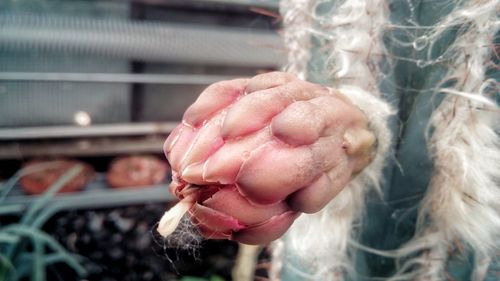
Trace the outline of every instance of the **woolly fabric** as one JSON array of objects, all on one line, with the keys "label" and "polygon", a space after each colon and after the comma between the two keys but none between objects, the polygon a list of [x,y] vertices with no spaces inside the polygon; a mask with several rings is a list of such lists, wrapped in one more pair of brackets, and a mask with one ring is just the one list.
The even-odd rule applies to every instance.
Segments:
[{"label": "woolly fabric", "polygon": [[[285,27],[285,41],[290,49],[291,71],[309,79],[305,73],[314,73],[314,64],[307,64],[303,61],[311,58],[311,35],[321,38],[320,43],[327,59],[316,63],[324,64],[314,76],[322,76],[321,82],[339,89],[367,114],[379,142],[377,159],[357,177],[320,213],[300,217],[284,238],[275,244],[272,278],[277,280],[283,264],[302,280],[342,280],[348,272],[355,270],[350,245],[378,254],[399,259],[403,262],[391,280],[443,280],[447,274],[448,251],[460,241],[473,253],[476,261],[471,279],[480,280],[484,278],[493,253],[498,247],[500,228],[499,187],[500,159],[499,138],[493,129],[498,120],[498,107],[488,99],[487,93],[497,82],[486,79],[493,38],[498,31],[499,22],[496,16],[497,1],[442,1],[456,7],[436,24],[426,27],[427,32],[413,41],[415,50],[438,42],[443,33],[458,27],[457,38],[437,59],[431,55],[425,60],[414,62],[421,67],[447,61],[448,73],[433,91],[447,95],[431,117],[428,145],[434,165],[431,182],[420,207],[415,237],[401,248],[390,251],[376,251],[353,242],[356,238],[355,227],[362,213],[366,190],[377,186],[383,180],[381,170],[389,153],[391,135],[387,123],[392,111],[381,99],[377,86],[382,78],[380,59],[388,57],[382,42],[383,27],[393,26],[388,19],[387,2],[354,0],[336,1],[282,1]],[[317,7],[327,5],[327,13],[319,14]],[[422,28],[416,25],[401,28]]]}]

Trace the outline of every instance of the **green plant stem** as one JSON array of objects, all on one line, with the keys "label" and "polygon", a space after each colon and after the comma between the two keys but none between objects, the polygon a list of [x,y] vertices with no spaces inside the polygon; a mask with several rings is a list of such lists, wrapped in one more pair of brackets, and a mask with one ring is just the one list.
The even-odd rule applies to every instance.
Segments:
[{"label": "green plant stem", "polygon": [[[49,187],[45,193],[36,201],[34,205],[30,207],[22,218],[20,224],[25,226],[32,224],[34,220],[37,221],[38,212],[45,207],[48,202],[64,185],[70,181],[82,171],[83,167],[80,165],[76,165],[68,171],[53,184]],[[24,169],[19,172],[4,185],[0,199],[0,203],[5,198],[7,194],[13,187],[20,177],[31,172],[39,171],[40,169],[49,167],[56,164],[54,163],[50,163],[41,167],[35,167],[32,169]],[[4,257],[12,263],[25,246],[25,241],[20,241],[17,243],[12,245],[8,245]],[[54,240],[44,233],[32,227],[28,227],[29,231],[35,232],[39,234],[42,233],[39,237],[44,237],[46,242],[50,242],[53,248],[65,253],[64,249]],[[68,264],[79,274],[83,274],[84,270],[78,263],[77,261],[73,260],[69,254],[66,254],[68,258]],[[24,237],[30,237],[28,233],[21,228],[15,228],[15,225],[10,225],[2,228],[2,230],[10,229],[15,233]],[[0,265],[0,280],[5,280],[10,270],[7,266]],[[44,219],[36,223],[39,228],[45,220],[45,215]],[[33,242],[35,247],[36,238]]]},{"label": "green plant stem", "polygon": [[58,161],[51,161],[53,162],[44,163],[35,165],[30,167],[24,168],[15,173],[12,177],[9,178],[9,180],[0,186],[0,202],[2,202],[10,192],[18,181],[22,177],[29,174],[41,171],[55,167],[57,167],[58,163]]},{"label": "green plant stem", "polygon": [[46,279],[46,275],[44,263],[43,261],[44,257],[44,244],[38,239],[34,240],[33,241],[33,251],[34,259],[32,265],[32,272],[31,281],[45,281]]},{"label": "green plant stem", "polygon": [[[10,260],[3,255],[0,254],[0,265],[1,265],[9,270],[14,270],[14,266]],[[0,279],[0,280],[4,281],[6,279]]]},{"label": "green plant stem", "polygon": [[[30,267],[26,265],[32,265],[34,257],[32,253],[24,253],[19,256],[18,261],[19,265],[16,269],[16,278],[21,279],[25,277],[30,272]],[[56,263],[65,263],[67,259],[67,255],[62,254],[58,253],[45,253],[43,260],[43,266],[46,267]],[[76,255],[72,255],[72,257],[79,261],[84,259],[83,257]],[[57,280],[63,280],[65,279],[59,278]]]},{"label": "green plant stem", "polygon": [[44,245],[48,246],[51,250],[64,256],[66,260],[65,261],[68,265],[76,271],[78,275],[85,275],[85,269],[80,265],[76,259],[71,256],[71,254],[54,239],[44,232],[36,228],[20,225],[11,225],[4,228],[7,232],[19,235],[20,236],[25,237],[31,240],[33,244],[38,241]]},{"label": "green plant stem", "polygon": [[[25,206],[22,204],[14,204],[16,205],[12,205],[0,206],[0,216],[5,215],[7,215],[17,213],[22,213],[23,210],[25,210]],[[1,227],[1,222],[0,225]]]},{"label": "green plant stem", "polygon": [[61,177],[51,186],[47,190],[28,210],[21,220],[21,224],[29,224],[33,221],[35,216],[36,216],[38,211],[42,209],[46,204],[64,185],[70,181],[76,176],[83,170],[83,166],[77,164],[68,171]]},{"label": "green plant stem", "polygon": [[55,214],[61,210],[61,204],[54,204],[52,205],[46,206],[36,217],[32,222],[30,225],[33,227],[37,228],[41,228],[45,223],[48,220]]}]

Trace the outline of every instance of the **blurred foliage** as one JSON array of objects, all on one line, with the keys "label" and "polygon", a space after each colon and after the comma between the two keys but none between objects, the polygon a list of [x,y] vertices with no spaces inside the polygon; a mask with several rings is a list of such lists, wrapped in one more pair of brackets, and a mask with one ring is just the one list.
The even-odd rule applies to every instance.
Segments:
[{"label": "blurred foliage", "polygon": [[[49,204],[51,199],[64,185],[81,172],[83,167],[79,165],[69,170],[52,185],[34,203],[29,206],[19,218],[19,220],[12,223],[5,224],[0,221],[0,281],[15,281],[28,278],[32,281],[43,281],[47,280],[47,268],[52,265],[58,263],[64,263],[74,270],[79,276],[85,276],[85,270],[80,264],[81,257],[70,253],[53,238],[49,235],[41,230],[44,223],[57,211]],[[32,167],[22,169],[0,186],[0,214],[7,214],[12,210],[11,206],[2,206],[2,203],[21,177],[27,174],[46,169],[54,165],[49,162]]]}]

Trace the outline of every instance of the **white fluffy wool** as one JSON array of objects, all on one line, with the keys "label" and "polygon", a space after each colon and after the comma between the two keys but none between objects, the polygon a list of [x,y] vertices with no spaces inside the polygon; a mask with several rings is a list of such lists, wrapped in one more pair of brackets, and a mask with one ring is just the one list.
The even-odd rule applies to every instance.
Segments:
[{"label": "white fluffy wool", "polygon": [[[283,68],[288,72],[295,74],[301,79],[306,79],[307,66],[310,56],[309,50],[311,46],[310,41],[310,32],[308,32],[311,22],[310,16],[313,0],[295,0],[283,1],[280,1],[280,12],[283,17],[283,25],[286,26],[283,33],[284,43],[288,53],[288,64]],[[271,280],[280,280],[280,273],[282,269],[283,261],[285,259],[284,252],[284,241],[278,240],[272,244],[272,260],[271,269],[269,274]]]},{"label": "white fluffy wool", "polygon": [[[493,251],[497,250],[500,239],[500,165],[500,140],[493,127],[498,119],[498,108],[484,95],[488,86],[497,82],[486,80],[485,75],[493,39],[500,25],[495,13],[499,2],[490,0],[472,1],[454,1],[456,8],[433,27],[424,27],[429,30],[424,36],[415,39],[415,45],[423,39],[431,46],[450,28],[467,26],[441,58],[422,61],[421,66],[444,62],[443,57],[452,58],[445,81],[455,80],[454,86],[436,90],[446,96],[431,118],[430,126],[434,131],[428,143],[434,165],[434,171],[429,188],[420,207],[416,236],[401,248],[390,251],[377,251],[352,242],[357,247],[376,254],[401,259],[410,257],[390,280],[444,280],[449,246],[459,240],[476,255],[472,280],[483,280]],[[272,280],[278,280],[281,263],[291,257],[298,260],[301,267],[294,270],[305,280],[341,280],[344,273],[352,267],[348,252],[348,241],[353,241],[353,225],[362,212],[366,188],[380,182],[384,158],[388,156],[388,149],[391,136],[386,124],[391,111],[382,101],[365,99],[371,95],[378,96],[377,85],[380,73],[376,63],[385,54],[381,38],[382,28],[394,26],[387,21],[386,4],[383,0],[370,1],[350,0],[338,1],[328,19],[315,14],[313,2],[319,5],[324,1],[295,1],[282,1],[282,11],[285,17],[285,41],[290,50],[291,70],[305,78],[311,34],[323,37],[328,43],[324,50],[330,55],[328,65],[333,82],[331,86],[340,89],[368,114],[379,141],[378,154],[374,162],[323,210],[317,214],[300,216],[285,238],[277,242],[273,256],[275,265],[271,276]],[[383,105],[380,111],[374,110],[369,104],[378,102]],[[398,28],[421,28],[418,26],[398,26]],[[315,29],[314,24],[319,24],[320,29]]]},{"label": "white fluffy wool", "polygon": [[[316,13],[316,8],[323,1],[312,1],[316,5],[312,5],[306,1],[282,1],[282,11],[284,15],[285,35],[285,42],[290,50],[290,60],[299,59],[300,63],[292,63],[292,72],[303,74],[307,72],[305,59],[310,57],[303,52],[310,49],[309,33],[321,37],[328,42],[326,47],[330,56],[327,63],[331,69],[332,81],[330,85],[349,97],[353,103],[366,113],[372,129],[377,137],[378,143],[376,156],[372,163],[360,174],[333,200],[320,212],[310,215],[303,215],[297,219],[282,241],[275,242],[274,251],[274,264],[271,277],[274,281],[279,279],[279,271],[284,261],[288,269],[293,270],[305,280],[342,280],[346,271],[353,269],[351,258],[348,253],[348,243],[354,234],[353,227],[360,217],[364,208],[365,194],[370,186],[379,189],[382,168],[390,148],[391,134],[387,124],[389,117],[393,112],[387,104],[376,97],[380,95],[377,87],[378,65],[383,48],[381,29],[387,20],[385,3],[381,0],[364,1],[360,0],[346,0],[335,5],[333,15],[323,16]],[[290,258],[298,260],[302,268],[293,268],[293,263],[286,262]],[[298,15],[302,18],[294,18]]]},{"label": "white fluffy wool", "polygon": [[455,243],[460,243],[475,254],[475,262],[472,279],[483,280],[492,254],[499,249],[500,233],[500,140],[495,131],[499,118],[498,109],[493,102],[487,99],[485,91],[490,83],[484,75],[491,55],[492,41],[500,26],[496,13],[498,1],[470,1],[463,5],[459,5],[429,32],[428,38],[439,38],[448,28],[462,26],[463,30],[447,51],[453,58],[448,74],[444,81],[455,81],[453,86],[436,90],[447,95],[431,117],[430,127],[434,131],[428,143],[434,165],[434,170],[430,185],[420,208],[417,232],[413,240],[403,247],[412,247],[414,252],[421,252],[420,256],[406,262],[420,265],[419,270],[412,273],[405,273],[411,278],[419,280],[443,280],[446,276],[446,262],[449,257],[446,249],[456,247]]},{"label": "white fluffy wool", "polygon": [[311,22],[311,11],[313,0],[291,0],[289,1],[280,1],[280,11],[283,16],[283,24],[288,28],[285,28],[283,36],[285,45],[288,53],[288,63],[285,67],[286,71],[295,74],[301,79],[305,79],[307,70],[307,65],[310,57],[309,50],[311,46],[310,43],[310,32],[308,32]]}]

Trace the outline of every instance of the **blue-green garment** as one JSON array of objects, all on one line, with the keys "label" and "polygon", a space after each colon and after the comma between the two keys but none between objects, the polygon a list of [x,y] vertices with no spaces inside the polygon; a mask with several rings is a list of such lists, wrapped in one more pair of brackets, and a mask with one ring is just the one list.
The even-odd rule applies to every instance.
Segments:
[{"label": "blue-green garment", "polygon": [[[411,43],[421,35],[422,29],[393,29],[385,33],[384,42],[390,56],[394,58],[408,58],[412,60],[393,59],[392,72],[378,85],[385,99],[398,110],[398,115],[390,122],[394,135],[393,149],[395,153],[395,159],[389,159],[384,173],[383,198],[369,195],[359,240],[361,244],[377,249],[386,250],[399,248],[414,235],[418,206],[423,197],[429,183],[433,167],[427,151],[425,134],[431,114],[441,101],[442,97],[429,89],[436,85],[446,73],[446,69],[441,63],[425,66],[417,62],[427,60],[428,45],[421,49],[413,47]],[[408,26],[412,22],[422,26],[433,25],[452,10],[456,1],[396,0],[389,0],[390,20],[395,25]],[[395,273],[395,260],[358,250],[356,254],[356,276],[348,276],[348,280],[374,280],[373,277],[388,277]],[[332,83],[325,65],[326,52],[321,46],[322,38],[312,37],[313,46],[311,58],[308,67],[307,80],[323,84]],[[452,250],[446,269],[451,280],[471,280],[473,261],[472,254]],[[454,30],[450,30],[433,46],[432,55],[435,59],[452,43],[456,35]],[[281,278],[285,281],[305,280],[285,263]],[[498,261],[490,266],[486,280],[500,280]],[[499,70],[488,74],[498,80]],[[404,46],[395,43],[395,38],[400,42],[408,42]],[[321,4],[320,8],[328,10],[328,4]],[[294,259],[287,258],[287,263]],[[295,268],[302,268],[297,263]]]}]

